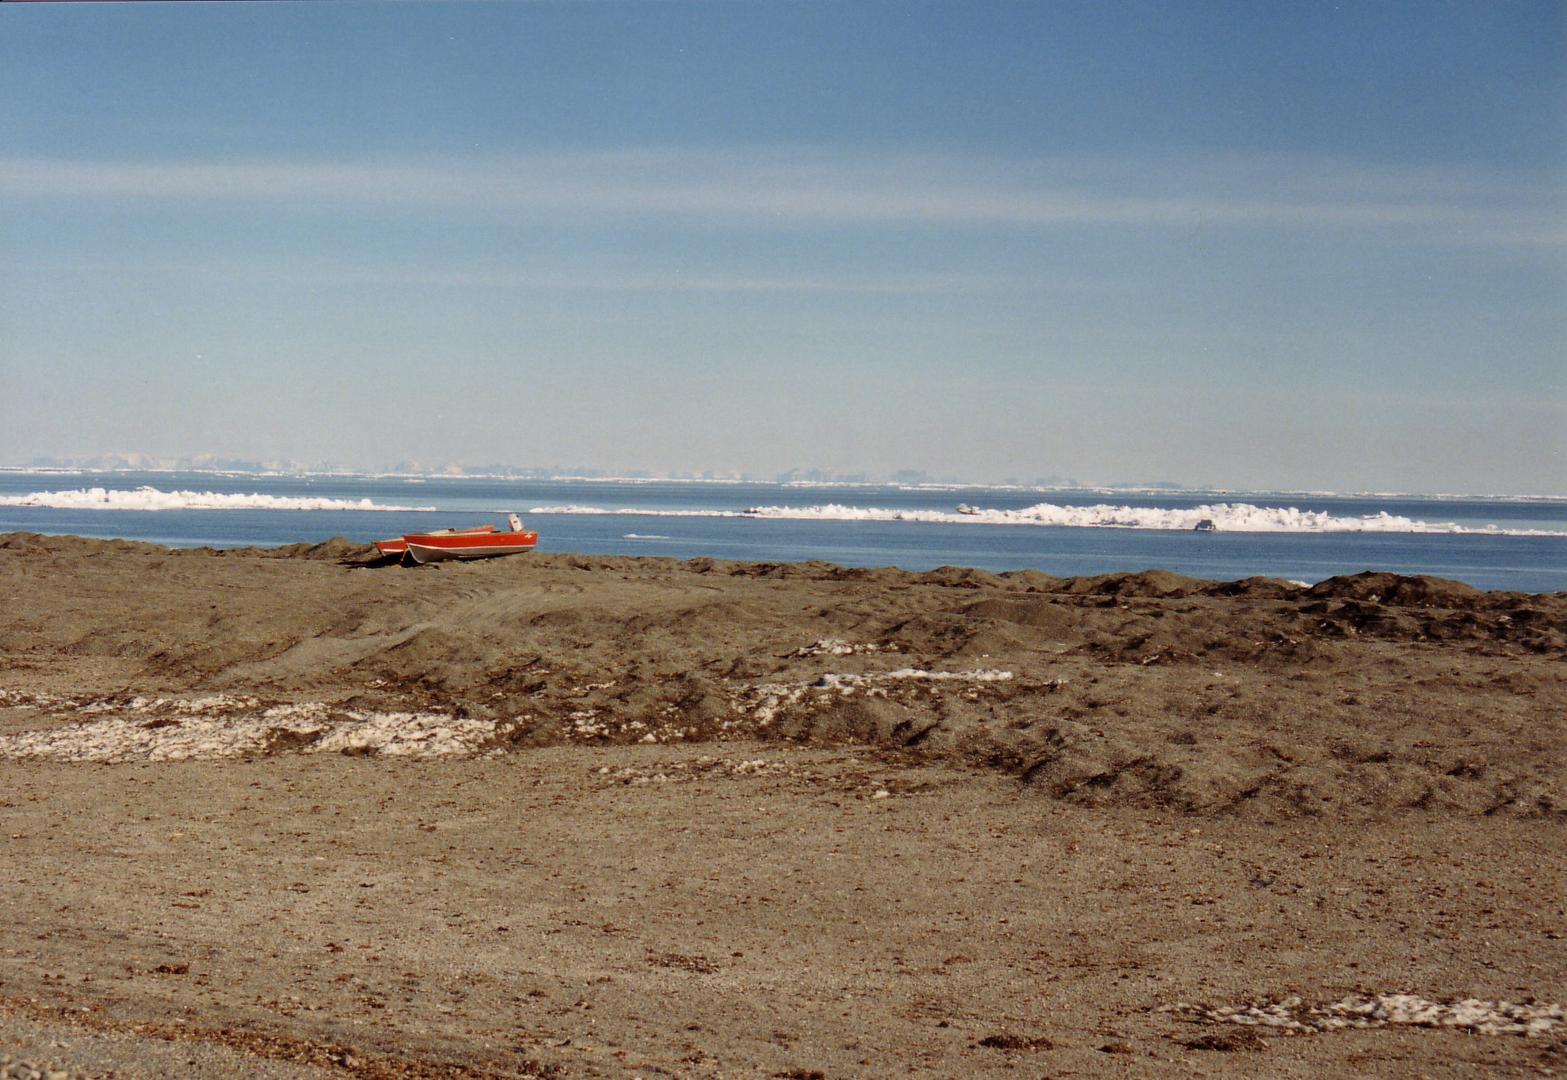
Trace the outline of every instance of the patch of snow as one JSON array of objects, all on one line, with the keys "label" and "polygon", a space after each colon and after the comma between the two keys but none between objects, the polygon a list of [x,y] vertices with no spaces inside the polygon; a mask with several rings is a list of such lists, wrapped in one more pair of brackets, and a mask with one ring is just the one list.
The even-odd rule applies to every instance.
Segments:
[{"label": "patch of snow", "polygon": [[851,690],[875,686],[894,681],[909,680],[939,682],[995,682],[1012,680],[1014,676],[1013,672],[994,669],[981,669],[959,672],[934,671],[911,668],[903,668],[891,672],[860,674],[824,674],[813,684],[813,688]]},{"label": "patch of snow", "polygon": [[731,703],[738,716],[723,722],[722,729],[732,731],[748,725],[767,727],[784,711],[813,697],[819,698],[831,694],[841,697],[860,695],[868,697],[887,697],[889,689],[899,685],[920,685],[956,683],[979,684],[1008,681],[1014,678],[1013,672],[994,669],[981,669],[957,672],[942,672],[911,668],[903,668],[891,672],[873,673],[826,673],[811,682],[794,684],[770,683],[753,686],[740,693]]},{"label": "patch of snow", "polygon": [[493,722],[438,713],[339,710],[319,702],[264,707],[254,698],[219,695],[190,700],[136,698],[122,703],[97,703],[80,711],[94,718],[68,726],[0,735],[0,759],[87,762],[170,761],[218,759],[273,752],[325,753],[342,752],[427,757],[479,753],[498,727]]},{"label": "patch of snow", "polygon": [[796,657],[839,656],[885,652],[898,652],[897,644],[854,643],[836,639],[820,639],[796,650],[792,655]]},{"label": "patch of snow", "polygon": [[1175,1010],[1190,1013],[1200,1020],[1267,1028],[1290,1034],[1309,1034],[1346,1029],[1372,1028],[1396,1025],[1454,1029],[1485,1035],[1549,1035],[1567,1026],[1567,1011],[1559,1004],[1519,1003],[1469,998],[1447,1002],[1433,1001],[1412,994],[1390,993],[1374,995],[1353,995],[1327,1005],[1311,1006],[1294,996],[1280,1000],[1216,1007],[1175,1006]]}]

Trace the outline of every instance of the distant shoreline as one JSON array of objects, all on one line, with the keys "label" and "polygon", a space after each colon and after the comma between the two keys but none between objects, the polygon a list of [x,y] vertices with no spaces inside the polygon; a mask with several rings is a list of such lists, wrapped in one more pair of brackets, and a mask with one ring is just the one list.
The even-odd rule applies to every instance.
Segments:
[{"label": "distant shoreline", "polygon": [[946,492],[983,491],[1020,493],[1155,496],[1162,494],[1186,496],[1306,497],[1348,499],[1377,499],[1472,500],[1506,502],[1567,502],[1567,494],[1455,492],[1411,492],[1388,490],[1337,491],[1329,489],[1184,486],[1171,484],[1018,484],[946,481],[908,483],[889,480],[785,480],[748,477],[658,477],[561,473],[542,476],[510,472],[482,473],[410,472],[363,470],[288,470],[188,468],[119,468],[0,465],[0,475],[43,476],[195,476],[285,479],[347,479],[463,482],[468,481],[504,481],[547,484],[554,483],[621,485],[693,485]]},{"label": "distant shoreline", "polygon": [[[1354,574],[1336,575],[1314,583],[1262,575],[1223,579],[1194,577],[1158,567],[1064,577],[1029,568],[996,571],[954,564],[919,571],[890,565],[869,567],[846,565],[823,560],[778,561],[626,554],[622,555],[542,551],[450,566],[454,568],[541,563],[557,569],[562,563],[580,569],[678,569],[686,572],[744,577],[771,577],[842,581],[871,581],[904,587],[925,584],[1015,588],[1034,593],[1134,595],[1168,599],[1191,595],[1285,599],[1320,597],[1380,600],[1385,592],[1426,597],[1414,606],[1428,606],[1437,595],[1442,605],[1462,607],[1491,598],[1562,598],[1567,593],[1478,588],[1461,581],[1430,574],[1406,574],[1368,569]],[[59,555],[90,557],[112,554],[324,562],[355,569],[387,569],[387,562],[373,545],[337,536],[319,542],[297,542],[266,546],[169,545],[134,539],[90,537],[78,534],[13,531],[0,534],[0,553],[33,549]]]}]

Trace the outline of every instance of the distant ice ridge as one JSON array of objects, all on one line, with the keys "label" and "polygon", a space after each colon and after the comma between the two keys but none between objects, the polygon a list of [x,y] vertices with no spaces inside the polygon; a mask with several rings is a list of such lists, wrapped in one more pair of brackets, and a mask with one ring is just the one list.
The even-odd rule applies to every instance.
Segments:
[{"label": "distant ice ridge", "polygon": [[759,506],[741,510],[686,510],[608,509],[578,505],[533,507],[532,514],[665,516],[672,517],[738,517],[779,520],[862,521],[897,521],[965,525],[999,525],[1192,531],[1202,521],[1211,521],[1218,531],[1311,533],[1356,532],[1538,536],[1567,536],[1567,532],[1464,527],[1455,523],[1433,523],[1381,512],[1359,516],[1339,516],[1291,507],[1267,507],[1244,503],[1216,503],[1187,508],[1136,507],[1121,505],[1070,506],[1042,503],[1016,510],[980,509],[967,513],[858,507],[833,504],[810,506]]},{"label": "distant ice ridge", "polygon": [[154,511],[171,510],[276,510],[311,511],[319,510],[397,512],[434,511],[434,507],[415,507],[378,504],[367,498],[352,500],[321,497],[293,497],[256,494],[230,494],[181,490],[165,492],[147,485],[133,490],[116,490],[99,487],[61,491],[35,492],[27,495],[0,497],[0,505],[62,509]]},{"label": "distant ice ridge", "polygon": [[628,508],[606,508],[578,505],[535,506],[526,513],[535,514],[601,516],[625,515],[631,516],[674,517],[696,517],[717,518],[750,516],[750,511],[724,510],[652,510]]}]

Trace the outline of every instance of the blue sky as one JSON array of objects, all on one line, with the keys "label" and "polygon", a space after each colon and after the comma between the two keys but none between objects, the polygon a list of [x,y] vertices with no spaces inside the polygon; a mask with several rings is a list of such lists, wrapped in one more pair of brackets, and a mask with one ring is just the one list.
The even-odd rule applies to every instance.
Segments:
[{"label": "blue sky", "polygon": [[403,459],[660,471],[915,468],[976,479],[1047,476],[1271,487],[1567,493],[1567,9],[1559,4],[1274,4],[410,3],[3,5],[0,15],[0,463],[131,450],[380,465]]}]

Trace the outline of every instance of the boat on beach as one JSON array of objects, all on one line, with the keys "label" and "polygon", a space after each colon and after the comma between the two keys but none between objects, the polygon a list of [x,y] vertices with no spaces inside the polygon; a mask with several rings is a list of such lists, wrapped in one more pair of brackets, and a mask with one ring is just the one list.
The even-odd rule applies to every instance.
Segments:
[{"label": "boat on beach", "polygon": [[509,517],[510,531],[500,531],[493,525],[478,526],[465,529],[445,529],[411,534],[374,543],[383,556],[398,557],[406,563],[422,564],[439,561],[486,558],[531,551],[537,546],[538,532],[525,530],[519,517],[513,513]]},{"label": "boat on beach", "polygon": [[[407,551],[407,537],[396,537],[390,539],[375,541],[374,545],[383,556],[400,556]],[[497,530],[495,525],[486,525],[462,529],[448,529],[434,530],[430,533],[421,535],[438,535],[483,534],[493,533]]]}]

